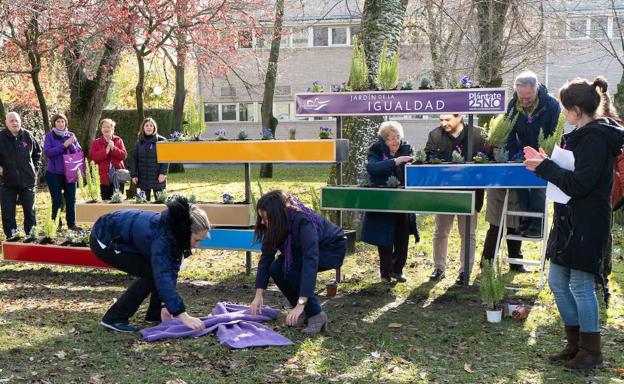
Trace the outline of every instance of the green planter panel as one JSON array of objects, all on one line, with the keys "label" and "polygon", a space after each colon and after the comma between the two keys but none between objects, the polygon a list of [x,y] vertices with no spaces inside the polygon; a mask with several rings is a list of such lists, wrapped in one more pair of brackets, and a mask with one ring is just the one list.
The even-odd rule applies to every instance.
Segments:
[{"label": "green planter panel", "polygon": [[470,215],[474,213],[474,191],[449,191],[378,188],[348,187],[322,187],[321,192],[321,209],[334,210],[374,211],[385,212],[410,212],[430,214],[447,214]]}]

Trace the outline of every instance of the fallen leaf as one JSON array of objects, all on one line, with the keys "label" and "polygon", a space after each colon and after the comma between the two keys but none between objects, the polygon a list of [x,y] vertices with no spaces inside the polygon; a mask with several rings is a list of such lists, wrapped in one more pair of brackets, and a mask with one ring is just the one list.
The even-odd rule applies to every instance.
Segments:
[{"label": "fallen leaf", "polygon": [[388,328],[394,329],[398,329],[402,327],[402,324],[400,323],[390,323],[389,325],[388,323]]},{"label": "fallen leaf", "polygon": [[464,370],[469,373],[474,373],[474,370],[472,369],[471,364],[465,363],[464,366]]}]

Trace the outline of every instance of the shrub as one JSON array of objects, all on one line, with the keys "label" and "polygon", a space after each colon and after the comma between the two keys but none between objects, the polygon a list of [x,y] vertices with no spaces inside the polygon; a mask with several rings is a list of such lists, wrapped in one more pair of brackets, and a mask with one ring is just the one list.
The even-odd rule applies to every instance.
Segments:
[{"label": "shrub", "polygon": [[41,225],[41,232],[44,238],[50,240],[55,238],[57,233],[60,220],[60,214],[57,214],[56,218],[52,220],[52,205],[48,203],[48,206],[45,217]]},{"label": "shrub", "polygon": [[113,203],[117,204],[122,202],[123,200],[123,194],[118,190],[116,190],[111,197],[110,202]]},{"label": "shrub", "polygon": [[158,203],[162,204],[166,202],[168,196],[166,192],[167,191],[158,191],[154,193],[155,198],[155,202]]},{"label": "shrub", "polygon": [[348,82],[350,87],[354,91],[360,91],[368,89],[368,69],[365,52],[363,45],[359,43],[356,37],[352,38],[353,44],[353,55]]},{"label": "shrub", "polygon": [[451,155],[451,161],[454,163],[464,163],[465,161],[465,159],[463,155],[459,152],[455,150],[454,150]]},{"label": "shrub", "polygon": [[399,186],[400,185],[400,181],[399,180],[396,176],[392,175],[393,176],[389,176],[386,182],[386,184],[388,187],[395,188]]},{"label": "shrub", "polygon": [[419,163],[424,163],[426,160],[427,156],[425,150],[422,148],[415,150],[413,157],[414,158],[414,162]]},{"label": "shrub", "polygon": [[493,147],[502,148],[506,147],[508,138],[511,131],[516,122],[517,116],[512,120],[508,119],[504,114],[499,114],[499,115],[491,119],[487,125],[486,130],[489,130],[488,143]]},{"label": "shrub", "polygon": [[545,153],[549,156],[551,155],[555,145],[558,145],[561,141],[562,135],[563,137],[565,120],[562,112],[559,116],[556,128],[551,135],[545,138],[543,128],[540,128],[540,132],[538,138],[539,147],[543,149]]},{"label": "shrub", "polygon": [[78,189],[79,195],[82,200],[86,202],[96,202],[100,200],[100,181],[98,168],[96,164],[92,161],[88,161],[85,165],[85,172],[84,179],[81,172],[78,173]]},{"label": "shrub", "polygon": [[239,130],[238,136],[237,136],[239,140],[246,140],[248,138],[248,134],[245,130],[241,130],[240,132]]},{"label": "shrub", "polygon": [[397,50],[390,58],[388,54],[388,47],[385,41],[381,51],[379,63],[379,69],[377,77],[377,82],[382,90],[395,90],[398,84],[399,74],[399,54]]},{"label": "shrub", "polygon": [[499,262],[494,267],[490,261],[491,260],[484,260],[481,272],[481,277],[480,292],[482,300],[490,307],[495,310],[497,306],[504,297],[505,293],[505,285],[500,268]]}]

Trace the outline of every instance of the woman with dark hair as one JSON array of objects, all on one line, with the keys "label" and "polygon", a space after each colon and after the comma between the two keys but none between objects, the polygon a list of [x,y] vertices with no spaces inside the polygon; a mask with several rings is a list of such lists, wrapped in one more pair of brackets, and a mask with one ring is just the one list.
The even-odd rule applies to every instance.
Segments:
[{"label": "woman with dark hair", "polygon": [[[336,268],[342,265],[346,250],[346,240],[342,229],[303,205],[297,198],[278,190],[262,195],[257,204],[257,219],[255,227],[255,240],[262,243],[262,253],[258,264],[256,280],[256,293],[251,305],[251,314],[260,313],[263,303],[263,294],[271,277],[293,307],[286,319],[286,324],[290,326],[302,325],[307,317],[307,326],[302,332],[307,335],[314,335],[327,328],[328,318],[321,308],[315,293],[317,272]],[[278,249],[281,254],[275,259]]]},{"label": "woman with dark hair", "polygon": [[58,113],[52,116],[51,120],[52,130],[45,135],[44,142],[44,153],[48,160],[45,176],[52,201],[52,219],[55,219],[65,200],[65,212],[67,228],[70,230],[78,231],[82,229],[76,225],[75,216],[76,186],[77,182],[67,182],[65,175],[64,154],[83,152],[75,135],[68,130],[68,121],[66,115]]},{"label": "woman with dark hair", "polygon": [[551,362],[565,362],[565,367],[570,370],[585,370],[600,366],[603,362],[600,338],[598,304],[595,291],[595,278],[602,282],[601,267],[608,243],[611,227],[611,205],[610,200],[613,177],[613,157],[619,154],[624,141],[624,132],[611,120],[603,118],[603,95],[607,90],[607,80],[599,76],[591,83],[583,79],[576,79],[564,85],[560,91],[560,99],[566,120],[577,128],[562,137],[562,147],[572,152],[574,156],[574,170],[563,169],[547,157],[543,150],[537,151],[529,146],[524,148],[526,167],[558,187],[571,198],[566,204],[554,203],[553,225],[548,240],[546,256],[550,259],[549,284],[565,327],[567,343],[563,351],[547,356]]},{"label": "woman with dark hair", "polygon": [[[182,259],[191,255],[191,248],[197,248],[199,244],[207,235],[211,225],[205,212],[198,207],[191,204],[183,197],[176,196],[167,201],[167,209],[160,213],[140,210],[120,210],[101,216],[94,225],[90,237],[90,248],[96,257],[113,267],[134,276],[138,277],[106,313],[100,324],[114,331],[129,333],[136,332],[137,328],[129,324],[129,318],[134,315],[145,298],[151,293],[150,301],[145,320],[151,322],[169,319],[172,315],[181,320],[184,325],[194,330],[203,329],[203,321],[187,314],[184,303],[176,290],[176,282]],[[161,309],[161,299],[165,306]]]},{"label": "woman with dark hair", "polygon": [[146,117],[143,121],[140,126],[136,143],[134,148],[131,175],[133,183],[144,192],[147,200],[151,200],[152,190],[155,194],[166,189],[166,181],[168,170],[168,163],[158,163],[157,159],[156,142],[167,142],[163,136],[158,135],[158,127],[156,121],[150,117]]}]

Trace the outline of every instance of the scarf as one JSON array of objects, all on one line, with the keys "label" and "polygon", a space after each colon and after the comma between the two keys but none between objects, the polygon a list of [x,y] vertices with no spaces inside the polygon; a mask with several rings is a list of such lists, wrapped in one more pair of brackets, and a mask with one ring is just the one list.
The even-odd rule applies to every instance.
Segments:
[{"label": "scarf", "polygon": [[56,128],[52,128],[53,132],[57,135],[64,138],[69,136],[71,135],[66,127],[64,130],[60,130]]},{"label": "scarf", "polygon": [[[318,236],[321,236],[322,224],[322,217],[312,210],[304,205],[296,196],[289,196],[289,201],[290,205],[289,212],[289,221],[292,225],[296,214],[298,212],[304,213],[314,226]],[[292,227],[285,241],[279,249],[284,256],[284,265],[283,270],[285,275],[289,271],[293,261],[292,250]]]}]

